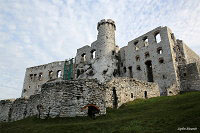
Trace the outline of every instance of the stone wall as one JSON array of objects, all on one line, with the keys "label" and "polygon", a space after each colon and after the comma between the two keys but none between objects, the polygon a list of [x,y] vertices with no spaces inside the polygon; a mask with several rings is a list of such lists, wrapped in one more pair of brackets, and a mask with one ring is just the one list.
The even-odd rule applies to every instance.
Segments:
[{"label": "stone wall", "polygon": [[[160,96],[160,93],[158,85],[156,83],[152,83],[141,81],[135,79],[129,78],[115,78],[110,81],[106,83],[106,88],[107,86],[106,93],[106,107],[110,107],[112,108],[116,105],[113,103],[117,102],[117,108],[121,106],[123,104],[127,102],[132,101],[139,98],[148,98]],[[114,96],[115,94],[114,90],[115,92],[116,90],[116,96]]]},{"label": "stone wall", "polygon": [[48,81],[48,80],[52,80],[60,77],[61,78],[62,78],[64,69],[64,61],[56,61],[58,62],[53,62],[51,63],[38,66],[27,68],[26,71],[24,81],[23,89],[22,93],[22,97],[30,97],[32,95],[36,95],[34,94],[40,93],[41,89],[41,85]]}]

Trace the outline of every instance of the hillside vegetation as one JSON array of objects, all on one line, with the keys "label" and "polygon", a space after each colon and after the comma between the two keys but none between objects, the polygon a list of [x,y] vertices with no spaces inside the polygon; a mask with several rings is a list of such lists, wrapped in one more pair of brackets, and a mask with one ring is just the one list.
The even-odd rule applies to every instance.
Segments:
[{"label": "hillside vegetation", "polygon": [[117,133],[122,132],[126,133],[133,132],[150,133],[148,132],[157,133],[157,132],[164,133],[170,133],[178,132],[178,128],[186,127],[195,128],[198,130],[194,131],[181,131],[184,132],[200,132],[200,92],[193,92],[184,94],[170,97],[165,96],[148,99],[141,99],[125,104],[118,109],[107,109],[107,115],[98,117],[96,119],[92,119],[88,117],[65,118],[61,118],[47,119],[43,120],[33,117],[18,121],[14,122],[6,123],[0,123],[0,133],[8,132],[13,133],[21,133],[25,132],[30,133],[39,133],[37,132],[46,133],[68,132],[77,133],[93,133],[100,132],[107,133],[113,132]]}]

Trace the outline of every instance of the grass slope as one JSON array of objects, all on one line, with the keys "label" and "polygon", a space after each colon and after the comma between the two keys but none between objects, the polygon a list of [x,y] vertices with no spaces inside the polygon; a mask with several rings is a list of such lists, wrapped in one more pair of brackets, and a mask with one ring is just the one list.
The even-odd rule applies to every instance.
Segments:
[{"label": "grass slope", "polygon": [[17,133],[24,133],[22,132],[35,133],[41,132],[44,133],[48,133],[67,132],[80,133],[113,132],[117,133],[122,132],[128,133],[131,132],[143,132],[141,133],[150,132],[154,133],[158,132],[165,133],[172,132],[170,133],[178,132],[178,127],[196,127],[199,129],[195,131],[184,131],[187,132],[200,132],[200,92],[193,92],[180,95],[168,97],[166,96],[153,98],[145,100],[140,99],[129,103],[125,104],[118,109],[107,109],[107,115],[98,117],[94,120],[88,117],[64,118],[58,118],[42,120],[34,117],[24,119],[19,121],[7,123],[0,123],[0,133],[8,132]]}]

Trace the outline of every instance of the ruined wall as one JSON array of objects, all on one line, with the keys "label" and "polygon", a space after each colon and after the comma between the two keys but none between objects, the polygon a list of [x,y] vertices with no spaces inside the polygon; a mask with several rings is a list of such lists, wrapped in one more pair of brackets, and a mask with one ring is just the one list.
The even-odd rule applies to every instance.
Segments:
[{"label": "ruined wall", "polygon": [[200,58],[199,55],[198,55],[185,44],[183,44],[184,50],[185,55],[187,64],[196,62],[200,62]]},{"label": "ruined wall", "polygon": [[[160,93],[158,85],[155,83],[151,83],[145,82],[130,78],[115,78],[110,81],[106,83],[106,88],[107,86],[106,93],[106,107],[110,107],[112,108],[114,107],[116,103],[114,102],[117,102],[117,108],[121,106],[123,104],[127,102],[132,101],[139,98],[148,98],[160,96]],[[115,92],[113,91],[116,91],[116,97],[115,94],[114,94]]]},{"label": "ruined wall", "polygon": [[198,62],[194,62],[196,63],[192,63],[185,65],[179,66],[180,74],[181,87],[181,91],[189,91],[200,90],[200,63]]},{"label": "ruined wall", "polygon": [[62,78],[63,73],[64,69],[64,61],[60,61],[56,62],[53,62],[48,64],[32,67],[26,69],[22,94],[22,97],[30,97],[30,96],[35,94],[40,93],[41,89],[41,85],[48,81],[48,80],[52,80],[58,78],[58,77]]},{"label": "ruined wall", "polygon": [[[172,37],[171,36],[172,33],[170,29],[166,27],[159,27],[155,29],[129,42],[127,46],[122,48],[120,51],[121,63],[121,69],[120,67],[122,77],[132,77],[137,79],[146,81],[155,82],[159,84],[161,94],[167,95],[167,88],[169,88],[174,85],[178,88],[179,87],[178,76],[176,70],[178,64],[175,60],[176,58],[176,54],[173,49],[174,47],[174,42]],[[151,66],[149,65],[152,70],[152,79],[149,80],[148,76],[147,63],[150,64],[151,61]],[[160,35],[160,40],[159,38]]]},{"label": "ruined wall", "polygon": [[199,55],[198,55],[193,51],[181,40],[178,40],[177,38],[176,43],[175,50],[177,54],[177,58],[176,59],[178,63],[178,72],[177,72],[179,76],[180,82],[181,91],[187,91],[200,90],[200,76],[199,65],[200,59]]}]

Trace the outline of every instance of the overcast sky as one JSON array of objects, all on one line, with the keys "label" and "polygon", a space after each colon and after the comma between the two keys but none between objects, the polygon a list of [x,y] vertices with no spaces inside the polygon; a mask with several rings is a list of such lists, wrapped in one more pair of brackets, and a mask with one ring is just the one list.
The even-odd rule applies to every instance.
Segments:
[{"label": "overcast sky", "polygon": [[199,54],[200,52],[200,0],[194,0],[123,0],[71,0],[0,0],[0,99],[16,98],[20,97],[26,68],[29,67],[67,59],[74,57],[76,53],[76,49],[85,45],[89,45],[96,40],[97,34],[96,26],[98,21],[105,18],[112,18],[116,23],[116,43],[121,47],[127,45],[128,42],[141,35],[159,26],[169,26],[175,34],[176,38],[182,39],[190,47]]}]

